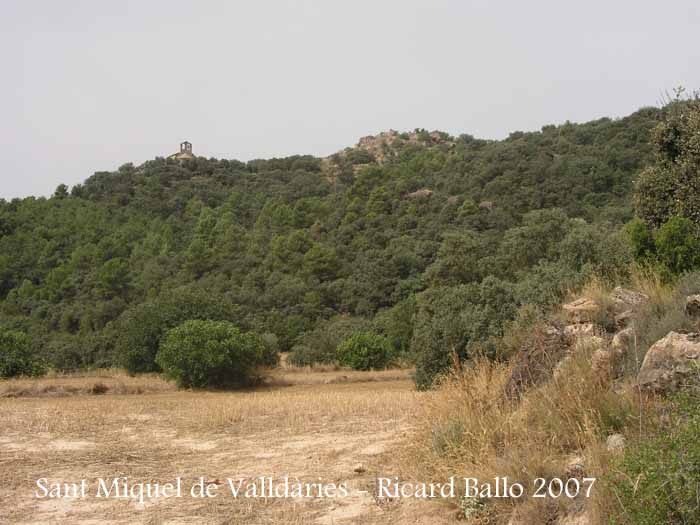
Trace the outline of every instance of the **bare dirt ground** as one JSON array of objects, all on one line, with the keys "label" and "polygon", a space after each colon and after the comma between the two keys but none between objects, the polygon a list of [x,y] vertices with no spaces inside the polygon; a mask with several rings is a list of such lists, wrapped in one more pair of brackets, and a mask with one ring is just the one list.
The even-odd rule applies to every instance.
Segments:
[{"label": "bare dirt ground", "polygon": [[[100,375],[0,382],[0,523],[289,523],[293,524],[396,523],[449,523],[453,514],[445,503],[410,499],[376,499],[376,478],[400,475],[402,458],[410,456],[412,427],[421,394],[415,392],[406,370],[371,373],[336,371],[293,371],[282,369],[272,379],[268,387],[249,391],[224,393],[176,391],[173,386],[152,375],[140,379],[106,373]],[[343,498],[233,498],[226,484],[226,478],[255,478],[259,476],[298,478],[301,482],[346,483],[349,494]],[[132,482],[173,483],[178,476],[183,480],[183,498],[146,498],[142,504],[135,498],[94,498],[99,478],[110,480],[124,475]],[[87,498],[35,498],[38,478],[48,478],[48,482],[87,482]],[[192,498],[188,487],[199,478],[219,483],[216,498]]]}]

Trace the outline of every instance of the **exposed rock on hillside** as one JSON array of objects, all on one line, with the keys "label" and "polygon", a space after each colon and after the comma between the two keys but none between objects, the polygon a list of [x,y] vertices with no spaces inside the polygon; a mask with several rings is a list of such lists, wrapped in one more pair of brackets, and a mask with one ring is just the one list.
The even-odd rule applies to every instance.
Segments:
[{"label": "exposed rock on hillside", "polygon": [[406,197],[412,199],[419,198],[423,198],[431,196],[433,194],[432,190],[425,188],[423,188],[411,193],[407,193]]},{"label": "exposed rock on hillside", "polygon": [[[447,133],[436,131],[428,132],[423,130],[401,133],[395,130],[389,130],[378,134],[362,137],[356,145],[345,149],[327,157],[321,159],[321,171],[325,178],[332,184],[336,183],[340,176],[344,173],[357,174],[363,169],[374,164],[384,164],[393,158],[397,158],[403,147],[408,145],[419,146],[425,148],[438,148],[446,150],[452,149],[456,144]],[[421,189],[405,196],[408,198],[425,197],[433,193],[430,189]]]},{"label": "exposed rock on hillside", "polygon": [[634,347],[636,335],[634,329],[629,327],[617,332],[613,337],[609,347],[612,359],[613,377],[617,378],[624,374],[628,361],[626,358],[631,349]]},{"label": "exposed rock on hillside", "polygon": [[378,134],[362,137],[357,144],[356,148],[365,150],[371,154],[379,163],[383,163],[390,157],[396,154],[399,147],[408,144],[412,144],[428,146],[446,145],[450,147],[456,145],[447,134],[437,131],[428,132],[426,131],[416,131],[405,133],[400,133],[395,130],[389,130]]},{"label": "exposed rock on hillside", "polygon": [[700,317],[700,294],[693,295],[687,296],[685,310],[687,315],[695,318]]},{"label": "exposed rock on hillside", "polygon": [[614,303],[620,307],[634,307],[642,304],[648,301],[649,297],[643,293],[630,290],[617,286],[610,295],[610,298]]},{"label": "exposed rock on hillside", "polygon": [[583,297],[561,306],[571,323],[586,323],[590,322],[594,319],[595,313],[599,311],[600,306],[595,300]]},{"label": "exposed rock on hillside", "polygon": [[628,327],[620,331],[614,335],[611,344],[611,350],[615,353],[622,357],[626,354],[630,346],[634,342],[635,333],[632,328]]},{"label": "exposed rock on hillside", "polygon": [[624,450],[626,442],[624,435],[617,433],[619,434],[613,434],[608,437],[606,441],[606,447],[609,451],[614,452],[620,452]]},{"label": "exposed rock on hillside", "polygon": [[634,311],[630,309],[624,311],[620,313],[615,316],[615,326],[620,329],[623,329],[628,327],[634,318]]},{"label": "exposed rock on hillside", "polygon": [[681,333],[673,331],[657,342],[648,350],[638,376],[638,381],[640,385],[656,392],[665,393],[675,392],[687,383],[700,381],[700,333]]},{"label": "exposed rock on hillside", "polygon": [[567,325],[564,329],[564,333],[569,336],[579,338],[584,338],[598,335],[599,331],[595,324],[590,322],[582,323]]}]

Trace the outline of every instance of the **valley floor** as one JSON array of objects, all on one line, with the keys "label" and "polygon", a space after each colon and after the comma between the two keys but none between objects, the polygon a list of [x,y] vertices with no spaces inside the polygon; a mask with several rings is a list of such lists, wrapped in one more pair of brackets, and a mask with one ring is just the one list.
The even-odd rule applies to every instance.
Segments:
[{"label": "valley floor", "polygon": [[[416,393],[407,371],[364,373],[332,371],[279,372],[269,387],[245,392],[223,393],[178,391],[156,377],[134,378],[109,376],[47,379],[0,384],[0,523],[307,523],[330,524],[357,523],[440,523],[436,515],[443,515],[447,523],[453,514],[444,502],[375,499],[376,478],[400,475],[402,457],[411,452],[410,437],[421,393]],[[225,480],[269,476],[279,479],[286,475],[304,482],[347,483],[348,497],[333,499],[256,499],[231,496]],[[197,478],[219,484],[216,499],[196,499],[185,493],[182,498],[104,499],[94,498],[99,478],[109,480],[126,475],[131,482],[168,483],[182,477],[186,493]],[[38,478],[48,478],[46,483],[87,481],[87,498],[35,498]]]}]

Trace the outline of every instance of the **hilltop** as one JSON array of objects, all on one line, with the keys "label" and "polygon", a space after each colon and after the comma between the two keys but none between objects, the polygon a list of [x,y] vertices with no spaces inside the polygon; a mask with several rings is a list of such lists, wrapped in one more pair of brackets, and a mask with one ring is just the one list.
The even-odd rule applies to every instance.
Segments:
[{"label": "hilltop", "polygon": [[[663,111],[649,107],[622,119],[544,127],[540,132],[516,132],[500,142],[419,130],[408,133],[390,131],[360,139],[359,143],[325,159],[305,155],[247,162],[196,157],[190,160],[156,158],[139,166],[126,164],[113,172],[98,172],[70,190],[60,186],[53,197],[19,199],[0,203],[0,289],[2,324],[32,332],[50,363],[59,368],[122,363],[125,351],[122,339],[133,331],[134,318],[149,304],[169,303],[171,295],[228,306],[216,307],[243,327],[272,335],[282,351],[294,350],[300,362],[325,359],[321,350],[309,348],[308,339],[338,323],[368,327],[390,338],[397,353],[413,361],[421,336],[412,336],[414,323],[432,323],[422,313],[441,309],[442,298],[455,294],[482,319],[474,340],[487,340],[521,303],[549,304],[588,271],[610,271],[630,257],[615,239],[617,228],[632,217],[631,194],[633,179],[652,155],[650,136]],[[495,319],[484,313],[493,293],[503,302]]]}]

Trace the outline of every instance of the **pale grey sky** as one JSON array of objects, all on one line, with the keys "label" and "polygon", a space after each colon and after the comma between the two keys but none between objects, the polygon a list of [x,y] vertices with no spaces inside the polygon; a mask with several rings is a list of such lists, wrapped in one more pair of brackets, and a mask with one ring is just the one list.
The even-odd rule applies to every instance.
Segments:
[{"label": "pale grey sky", "polygon": [[407,131],[418,127],[499,139],[516,130],[536,130],[546,124],[625,115],[642,106],[656,105],[663,92],[681,84],[690,89],[700,88],[700,2],[696,0],[479,1],[435,0],[197,1],[151,0],[76,1],[4,0],[0,6],[0,56],[3,65],[0,86],[0,198],[51,194],[59,183],[77,184],[98,170],[112,170],[127,162],[137,163],[174,152],[181,140],[189,139],[200,156],[244,159],[301,154],[326,155],[357,142],[359,137],[390,128]]}]

